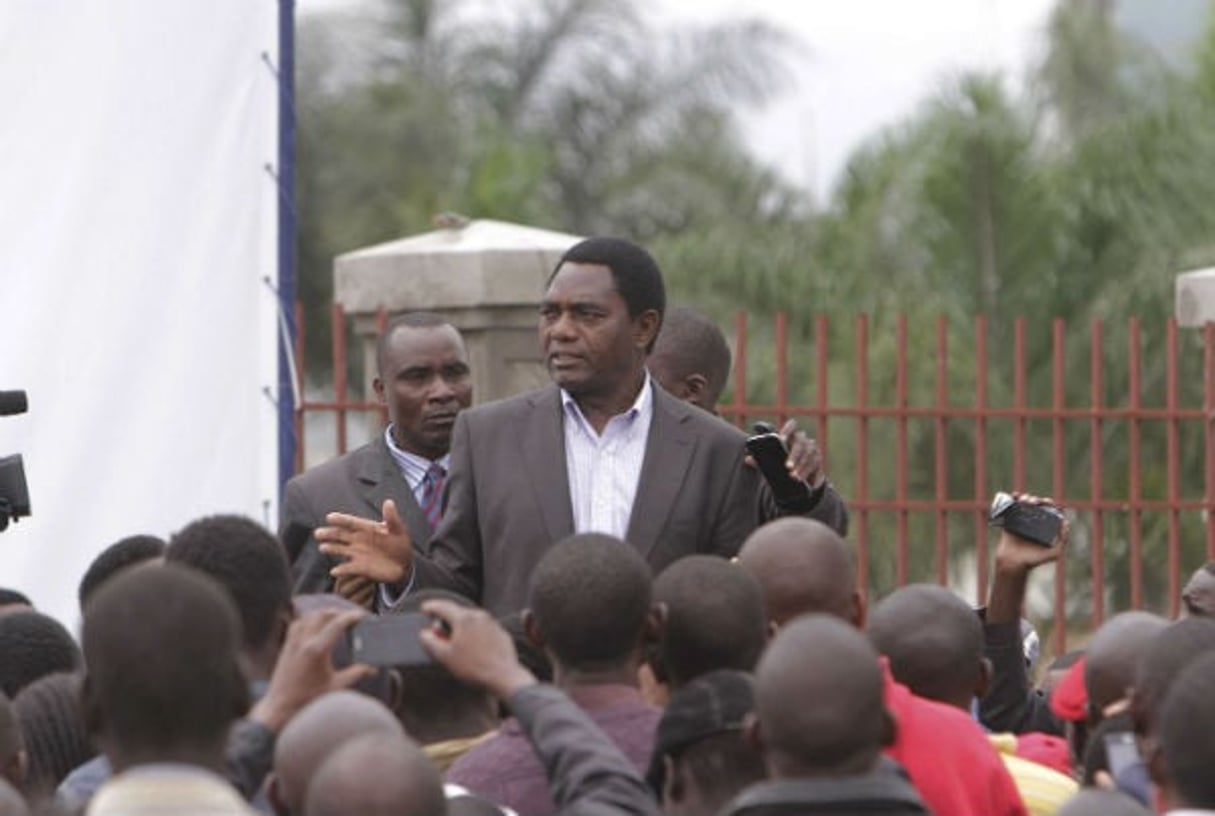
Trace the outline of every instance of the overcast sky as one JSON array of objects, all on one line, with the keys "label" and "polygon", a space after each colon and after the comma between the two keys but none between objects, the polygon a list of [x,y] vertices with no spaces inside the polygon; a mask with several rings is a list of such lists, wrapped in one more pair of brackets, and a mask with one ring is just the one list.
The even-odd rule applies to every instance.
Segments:
[{"label": "overcast sky", "polygon": [[[883,126],[899,121],[952,76],[972,68],[1004,71],[1012,82],[1021,82],[1029,65],[1040,56],[1043,29],[1054,0],[822,0],[655,0],[647,9],[658,7],[672,20],[715,20],[730,16],[756,16],[772,21],[798,36],[805,46],[786,93],[762,110],[739,112],[747,138],[761,158],[780,169],[787,178],[825,197],[853,149]],[[360,0],[297,0],[300,13],[359,4]]]}]

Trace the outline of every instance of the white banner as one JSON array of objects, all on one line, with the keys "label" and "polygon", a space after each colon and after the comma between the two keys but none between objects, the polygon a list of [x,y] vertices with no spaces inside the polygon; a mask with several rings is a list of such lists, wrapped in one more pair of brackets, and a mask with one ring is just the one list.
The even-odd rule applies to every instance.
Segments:
[{"label": "white banner", "polygon": [[277,160],[277,80],[267,63],[276,65],[278,5],[272,0],[3,0],[0,4],[0,363],[0,390],[27,389],[29,414],[0,419],[0,456],[23,453],[33,513],[0,535],[0,586],[17,587],[75,631],[78,616],[76,590],[84,570],[99,551],[124,536],[145,532],[165,537],[199,515],[236,511],[272,524],[276,518],[276,412],[270,399],[276,380],[276,299],[264,279],[276,280],[277,191],[271,171]]}]

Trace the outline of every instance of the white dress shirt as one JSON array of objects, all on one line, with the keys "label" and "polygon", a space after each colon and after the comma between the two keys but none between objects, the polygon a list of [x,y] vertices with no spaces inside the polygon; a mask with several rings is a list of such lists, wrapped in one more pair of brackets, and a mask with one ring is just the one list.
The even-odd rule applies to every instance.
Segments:
[{"label": "white dress shirt", "polygon": [[597,532],[623,539],[627,532],[647,445],[647,440],[653,414],[653,397],[651,381],[648,372],[635,402],[628,410],[610,419],[600,435],[590,424],[571,395],[562,388],[564,438],[571,505],[576,533]]}]

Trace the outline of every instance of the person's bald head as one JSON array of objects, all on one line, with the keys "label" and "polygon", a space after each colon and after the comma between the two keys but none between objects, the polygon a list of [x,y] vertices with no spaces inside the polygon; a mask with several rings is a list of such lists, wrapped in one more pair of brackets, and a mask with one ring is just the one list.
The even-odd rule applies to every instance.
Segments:
[{"label": "person's bald head", "polygon": [[984,637],[982,623],[969,605],[948,590],[935,585],[920,584],[900,588],[876,605],[870,616],[867,629],[870,639],[879,652],[888,658],[893,676],[918,695],[969,710],[973,697],[982,695],[989,673],[984,664]]},{"label": "person's bald head", "polygon": [[788,517],[774,521],[759,528],[745,541],[738,555],[738,562],[758,580],[764,592],[769,619],[781,626],[799,615],[817,613],[833,615],[859,627],[864,626],[864,604],[856,585],[856,570],[850,548],[835,531],[820,522],[800,517]]},{"label": "person's bald head", "polygon": [[1185,586],[1182,593],[1182,600],[1185,613],[1190,616],[1207,617],[1215,617],[1215,560],[1205,564],[1195,571]]},{"label": "person's bald head", "polygon": [[379,733],[359,737],[345,743],[326,759],[309,785],[304,812],[307,816],[347,816],[352,813],[361,816],[445,816],[447,808],[440,773],[419,746],[402,733],[396,734]]},{"label": "person's bald head", "polygon": [[369,734],[404,735],[404,731],[397,719],[387,707],[364,695],[349,691],[336,691],[324,695],[307,706],[288,722],[276,741],[271,796],[278,813],[301,815],[309,783],[325,760],[338,748],[348,741]]},{"label": "person's bald head", "polygon": [[883,705],[883,680],[876,650],[858,630],[831,615],[813,615],[800,618],[781,629],[762,657],[756,672],[757,740],[764,754],[771,776],[780,778],[852,775],[867,772],[877,760],[882,747],[892,735],[890,718]]},{"label": "person's bald head", "polygon": [[1119,614],[1111,618],[1100,627],[1087,647],[1085,665],[1085,683],[1090,710],[1090,721],[1099,722],[1102,718],[1101,712],[1110,705],[1125,698],[1134,683],[1138,661],[1146,651],[1151,640],[1169,624],[1166,620],[1156,615],[1139,610]]},{"label": "person's bald head", "polygon": [[675,396],[714,414],[717,404],[728,380],[731,361],[731,353],[723,333],[711,319],[698,311],[685,307],[672,307],[665,313],[660,333],[647,363],[650,372],[663,388]]}]

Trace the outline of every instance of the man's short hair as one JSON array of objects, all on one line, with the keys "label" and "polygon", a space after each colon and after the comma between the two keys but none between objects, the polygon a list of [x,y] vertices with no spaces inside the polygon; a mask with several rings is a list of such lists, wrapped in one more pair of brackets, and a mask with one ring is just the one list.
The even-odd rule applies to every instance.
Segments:
[{"label": "man's short hair", "polygon": [[1138,726],[1149,727],[1172,684],[1186,667],[1205,654],[1215,653],[1215,620],[1201,617],[1192,617],[1173,622],[1150,642],[1138,663],[1135,677],[1133,708]]},{"label": "man's short hair", "polygon": [[[627,240],[611,237],[592,237],[575,244],[564,253],[548,280],[550,284],[563,264],[570,263],[601,265],[610,269],[617,290],[626,304],[630,317],[636,318],[648,310],[655,310],[661,319],[665,313],[666,303],[665,287],[660,269],[654,258],[643,248]],[[653,340],[646,352],[653,351]]]},{"label": "man's short hair", "polygon": [[103,582],[120,570],[163,556],[166,545],[161,538],[150,535],[135,535],[124,538],[109,546],[96,556],[84,574],[78,588],[78,600],[82,611],[88,599],[96,589]]},{"label": "man's short hair", "polygon": [[900,588],[876,605],[869,618],[867,632],[876,649],[888,659],[892,675],[919,696],[946,703],[968,696],[977,688],[984,647],[983,625],[971,607],[949,590],[936,585],[920,584]]},{"label": "man's short hair", "polygon": [[449,319],[435,312],[417,311],[402,314],[390,319],[377,339],[376,350],[376,357],[377,371],[381,377],[385,374],[383,367],[383,363],[388,347],[397,331],[404,329],[423,329],[436,328],[442,326],[451,325]]},{"label": "man's short hair", "polygon": [[20,610],[0,616],[0,687],[0,691],[11,699],[22,689],[39,678],[57,672],[71,672],[80,667],[80,651],[68,631],[55,619],[35,611]]},{"label": "man's short hair", "polygon": [[33,607],[32,601],[23,593],[15,589],[0,587],[0,607],[12,605],[17,606],[26,606]]},{"label": "man's short hair", "polygon": [[658,647],[656,672],[677,688],[708,672],[719,669],[753,670],[767,641],[767,618],[762,589],[753,575],[718,556],[692,555],[675,561],[653,580],[654,601],[666,606],[666,622]]},{"label": "man's short hair", "polygon": [[248,689],[239,668],[240,620],[229,595],[212,579],[199,571],[168,563],[160,567],[122,572],[99,588],[86,609],[81,633],[86,667],[86,710],[91,728],[98,729],[119,752],[137,751],[145,755],[190,746],[198,750],[221,750],[232,721],[243,714],[248,702]]},{"label": "man's short hair", "polygon": [[305,809],[306,816],[347,816],[354,813],[363,816],[445,816],[447,806],[440,774],[416,743],[407,736],[379,733],[359,737],[346,742],[322,763],[308,788]]},{"label": "man's short hair", "polygon": [[97,751],[88,735],[81,707],[81,675],[72,673],[57,673],[42,678],[25,688],[12,703],[21,729],[28,760],[26,790],[36,795],[53,793],[63,779],[73,770],[96,756]]},{"label": "man's short hair", "polygon": [[229,593],[241,618],[244,645],[248,648],[261,648],[275,631],[275,623],[282,611],[291,609],[291,588],[289,568],[279,543],[265,528],[251,519],[234,515],[214,515],[194,521],[173,536],[166,551],[166,561],[202,571],[214,579]]},{"label": "man's short hair", "polygon": [[731,352],[724,335],[716,323],[703,313],[687,307],[677,306],[669,309],[664,316],[661,330],[653,354],[663,356],[672,373],[680,380],[692,374],[702,374],[707,380],[705,404],[716,405],[728,381],[731,363]]},{"label": "man's short hair", "polygon": [[651,576],[649,566],[631,546],[611,536],[593,533],[571,535],[552,546],[535,567],[530,580],[528,607],[547,646],[558,662],[567,667],[589,669],[614,667],[622,663],[638,648],[651,607]]},{"label": "man's short hair", "polygon": [[1168,776],[1184,806],[1197,809],[1215,809],[1215,774],[1210,773],[1215,761],[1215,696],[1211,692],[1211,678],[1215,676],[1215,654],[1207,654],[1191,663],[1176,680],[1164,700],[1161,710],[1158,734],[1163,753]]}]

